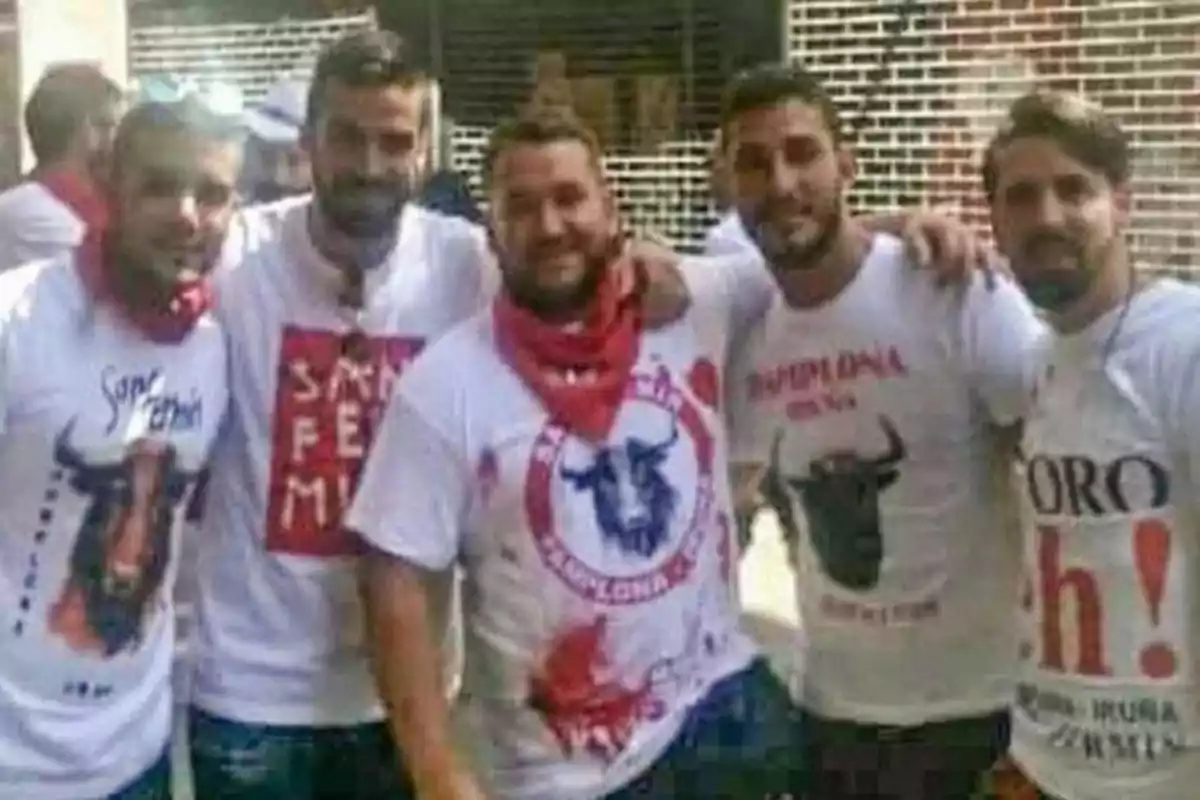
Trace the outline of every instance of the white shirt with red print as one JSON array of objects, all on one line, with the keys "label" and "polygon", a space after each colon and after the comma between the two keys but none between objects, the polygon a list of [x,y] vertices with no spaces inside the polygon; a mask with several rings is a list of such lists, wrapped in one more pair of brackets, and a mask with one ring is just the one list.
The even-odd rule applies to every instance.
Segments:
[{"label": "white shirt with red print", "polygon": [[[1032,349],[1043,328],[1017,287],[1004,280],[991,292],[978,276],[966,289],[939,289],[930,276],[908,264],[900,240],[878,233],[857,276],[837,297],[814,309],[791,309],[779,298],[767,319],[744,381],[735,426],[735,461],[776,463],[799,527],[797,591],[806,646],[802,702],[817,715],[867,724],[906,726],[1003,710],[1011,696],[1019,535],[1016,525],[1010,463],[994,430],[1019,420],[1028,398]],[[874,551],[873,569],[846,568],[836,552],[857,547]]]},{"label": "white shirt with red print", "polygon": [[238,230],[238,247],[216,279],[217,310],[229,337],[232,404],[228,423],[215,450],[198,558],[193,703],[219,717],[255,724],[324,726],[361,724],[384,717],[367,660],[356,572],[357,541],[341,525],[375,425],[392,391],[392,382],[433,338],[478,310],[493,281],[479,228],[409,205],[399,223],[399,240],[384,264],[369,272],[362,312],[339,308],[336,297],[341,278],[312,245],[306,223],[312,200],[305,197],[246,210]]},{"label": "white shirt with red print", "polygon": [[756,650],[741,631],[732,575],[736,564],[721,398],[721,373],[734,324],[748,312],[730,306],[727,281],[736,274],[720,263],[699,261],[683,266],[697,299],[691,311],[676,324],[643,334],[628,393],[606,442],[594,446],[550,422],[544,407],[496,352],[490,311],[483,313],[446,336],[419,359],[400,381],[346,523],[378,548],[429,569],[440,570],[457,561],[463,567],[466,656],[463,697],[474,746],[471,754],[493,797],[517,800],[589,800],[617,790],[648,768],[670,745],[688,711],[715,682],[747,666]]},{"label": "white shirt with red print", "polygon": [[178,567],[183,513],[221,422],[227,402],[224,335],[211,317],[205,317],[179,345],[156,345],[88,297],[69,254],[0,274],[0,797],[63,800],[106,797],[135,780],[165,754],[172,726],[173,588]]},{"label": "white shirt with red print", "polygon": [[1013,754],[1041,789],[1063,800],[1181,800],[1200,795],[1200,492],[1200,289],[1164,279],[1144,288],[1126,309],[1117,308],[1077,335],[1055,337],[1047,346],[1022,448],[1029,529],[1025,548],[1021,656],[1014,714]]}]

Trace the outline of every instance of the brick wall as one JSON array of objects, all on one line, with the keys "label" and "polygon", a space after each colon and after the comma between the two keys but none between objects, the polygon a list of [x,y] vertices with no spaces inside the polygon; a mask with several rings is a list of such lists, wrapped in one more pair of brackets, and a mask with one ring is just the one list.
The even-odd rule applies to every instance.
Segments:
[{"label": "brick wall", "polygon": [[[898,42],[884,88],[859,139],[861,178],[854,194],[859,207],[883,210],[919,202],[953,202],[986,231],[986,219],[978,182],[979,155],[999,115],[1008,102],[1032,85],[1048,85],[1083,93],[1113,113],[1136,139],[1136,214],[1134,241],[1139,257],[1150,267],[1189,270],[1200,254],[1200,242],[1192,232],[1200,218],[1200,82],[1200,0],[924,0]],[[886,41],[888,27],[900,2],[881,3],[876,0],[792,0],[788,17],[789,54],[822,73],[852,118]]]}]

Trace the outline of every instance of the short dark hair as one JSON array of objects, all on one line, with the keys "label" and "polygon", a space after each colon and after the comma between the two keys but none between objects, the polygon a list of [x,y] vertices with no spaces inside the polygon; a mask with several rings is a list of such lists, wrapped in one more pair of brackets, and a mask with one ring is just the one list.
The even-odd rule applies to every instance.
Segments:
[{"label": "short dark hair", "polygon": [[599,170],[602,158],[601,146],[594,132],[569,109],[557,107],[533,107],[512,118],[502,121],[492,132],[485,150],[482,168],[484,187],[490,187],[493,181],[496,164],[505,151],[516,145],[524,144],[543,145],[566,141],[577,141],[585,147]]},{"label": "short dark hair", "polygon": [[[329,83],[335,81],[352,87],[382,87],[394,85],[412,86],[423,83],[426,78],[425,72],[415,61],[411,49],[403,38],[391,31],[368,31],[349,34],[333,42],[322,51],[317,61],[308,92],[306,126],[312,131],[324,111],[326,91]],[[428,98],[422,116],[425,124],[429,113]]]},{"label": "short dark hair", "polygon": [[145,146],[147,136],[163,135],[195,136],[221,143],[237,144],[245,137],[239,120],[216,114],[198,98],[189,95],[179,100],[162,102],[150,101],[138,104],[125,115],[118,126],[114,139],[112,158],[113,176],[118,176]]},{"label": "short dark hair", "polygon": [[1102,173],[1113,187],[1129,181],[1131,168],[1131,150],[1129,138],[1119,125],[1099,107],[1076,95],[1045,90],[1035,90],[1020,97],[1010,106],[1004,119],[985,150],[981,169],[984,192],[989,204],[993,200],[998,187],[997,162],[999,151],[1013,141],[1024,138],[1041,137],[1051,139],[1072,157],[1096,172]]},{"label": "short dark hair", "polygon": [[801,65],[784,65],[772,64],[758,66],[740,73],[727,85],[721,102],[719,124],[724,147],[728,146],[728,130],[733,121],[742,113],[773,107],[794,100],[817,108],[836,145],[842,143],[843,135],[839,109],[819,78]]},{"label": "short dark hair", "polygon": [[61,63],[48,67],[37,82],[24,108],[24,121],[31,148],[37,161],[41,163],[53,161],[65,155],[80,132],[89,121],[99,116],[108,107],[119,103],[123,97],[120,87],[103,73],[98,66],[88,63]]}]

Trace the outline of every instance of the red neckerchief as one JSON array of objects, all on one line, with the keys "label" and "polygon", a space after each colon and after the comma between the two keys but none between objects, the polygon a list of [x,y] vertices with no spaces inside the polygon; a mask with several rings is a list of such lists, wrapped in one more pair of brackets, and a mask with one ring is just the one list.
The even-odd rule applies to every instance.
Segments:
[{"label": "red neckerchief", "polygon": [[70,170],[61,169],[48,172],[38,177],[37,181],[54,197],[69,208],[82,221],[86,228],[103,227],[107,220],[107,207],[102,196],[93,183]]},{"label": "red neckerchief", "polygon": [[83,242],[76,252],[75,264],[79,275],[93,301],[108,303],[117,309],[128,322],[150,340],[158,344],[177,344],[184,340],[211,306],[211,291],[207,278],[179,279],[165,308],[134,307],[124,301],[113,291],[105,249],[105,230],[102,226],[89,229]]},{"label": "red neckerchief", "polygon": [[555,422],[592,441],[604,441],[616,418],[637,356],[641,323],[640,297],[637,292],[623,293],[618,268],[614,264],[598,288],[581,330],[567,331],[546,322],[514,304],[503,291],[496,299],[493,312],[495,335],[500,352],[523,382],[543,403]]}]

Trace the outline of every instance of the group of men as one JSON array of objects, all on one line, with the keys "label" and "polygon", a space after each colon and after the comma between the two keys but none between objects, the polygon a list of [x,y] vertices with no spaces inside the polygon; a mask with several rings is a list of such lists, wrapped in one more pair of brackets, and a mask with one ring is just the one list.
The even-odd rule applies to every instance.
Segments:
[{"label": "group of men", "polygon": [[[1112,120],[1074,98],[1035,92],[1016,103],[989,146],[981,173],[998,244],[1017,281],[973,268],[963,227],[934,215],[855,219],[845,201],[855,162],[829,94],[802,68],[762,67],[733,79],[721,111],[721,143],[731,210],[716,257],[684,258],[626,237],[594,136],[567,112],[537,109],[497,126],[485,155],[486,227],[416,204],[430,130],[428,82],[396,35],[348,35],[323,51],[307,90],[300,138],[313,191],[265,204],[239,204],[242,128],[191,99],[137,104],[117,122],[100,109],[58,140],[54,163],[12,192],[49,195],[77,214],[79,239],[0,275],[0,637],[0,795],[54,800],[170,798],[172,587],[181,570],[195,580],[195,661],[189,696],[189,746],[197,800],[774,798],[964,800],[1009,749],[1044,797],[1059,800],[1183,800],[1199,769],[1191,615],[1195,581],[1191,472],[1200,467],[1194,391],[1200,336],[1186,320],[1200,292],[1134,272],[1127,248],[1130,145]],[[793,699],[739,626],[735,497],[762,483],[788,521],[801,602],[805,675]]]}]

